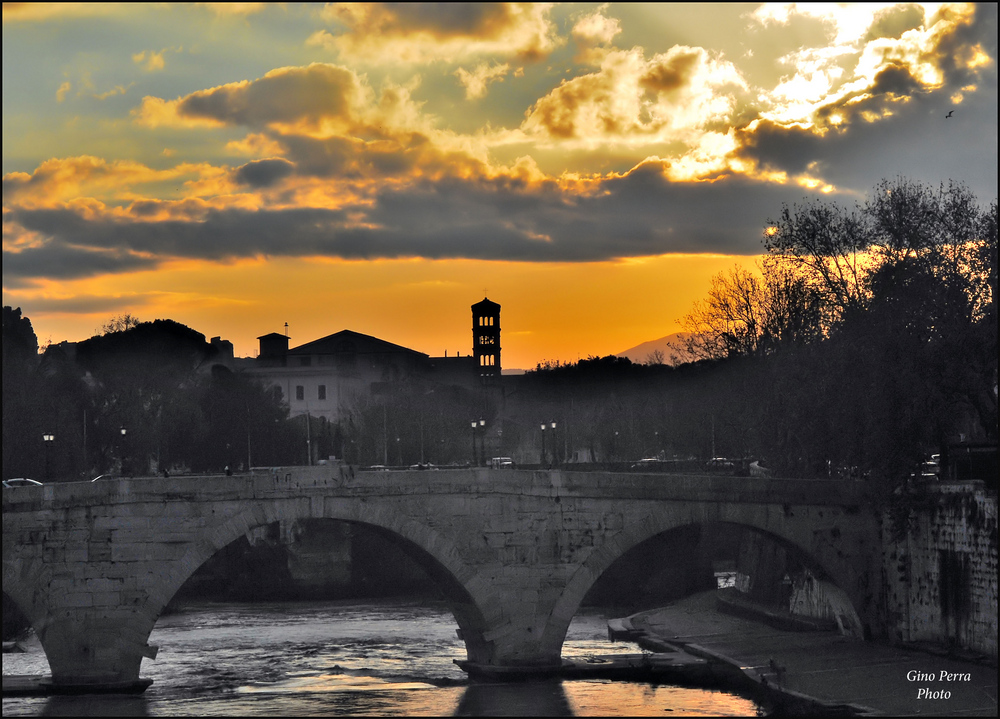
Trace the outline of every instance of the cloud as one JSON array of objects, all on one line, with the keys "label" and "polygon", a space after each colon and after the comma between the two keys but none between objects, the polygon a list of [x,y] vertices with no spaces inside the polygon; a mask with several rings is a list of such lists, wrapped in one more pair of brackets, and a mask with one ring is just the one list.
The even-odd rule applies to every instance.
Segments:
[{"label": "cloud", "polygon": [[605,4],[598,7],[592,12],[576,22],[572,30],[572,36],[579,43],[590,45],[609,44],[622,31],[618,19],[605,17],[604,12],[609,8],[609,4]]},{"label": "cloud", "polygon": [[576,22],[572,29],[571,34],[579,49],[576,61],[583,64],[599,65],[610,48],[615,36],[622,32],[619,20],[603,15],[609,7],[608,3],[600,6]]},{"label": "cloud", "polygon": [[3,4],[2,13],[2,20],[3,24],[22,22],[38,22],[70,20],[82,17],[98,17],[124,13],[134,11],[119,3],[88,3],[64,2],[46,3],[26,2],[22,3],[12,2]]},{"label": "cloud", "polygon": [[477,99],[485,96],[488,84],[495,81],[502,82],[504,77],[509,71],[510,67],[508,63],[490,65],[484,62],[477,65],[471,73],[460,67],[454,73],[459,79],[460,84],[466,89],[466,99]]},{"label": "cloud", "polygon": [[236,169],[234,176],[236,182],[254,187],[270,187],[294,172],[294,165],[286,160],[277,158],[275,159],[267,159],[250,162]]},{"label": "cloud", "polygon": [[751,15],[758,23],[792,25],[800,16],[821,19],[829,28],[834,40],[821,46],[800,48],[781,58],[781,62],[794,70],[775,87],[762,93],[761,117],[787,125],[799,123],[823,132],[832,125],[848,124],[857,118],[870,122],[892,114],[890,105],[920,93],[934,91],[947,84],[968,84],[971,75],[988,54],[977,43],[968,41],[977,16],[984,10],[972,5],[943,6],[930,17],[920,7],[904,6],[888,9],[859,4],[845,6],[802,4],[779,6],[762,6]]},{"label": "cloud", "polygon": [[47,243],[40,246],[18,251],[3,250],[4,282],[5,289],[29,286],[34,279],[43,278],[57,280],[66,280],[112,273],[120,273],[153,268],[159,263],[158,258],[141,256],[131,252],[109,251],[89,248],[83,249],[63,243]]},{"label": "cloud", "polygon": [[164,54],[168,52],[181,52],[183,48],[164,48],[157,52],[152,50],[139,52],[132,55],[133,62],[141,67],[148,72],[163,70],[165,66]]},{"label": "cloud", "polygon": [[[217,208],[204,203],[166,220],[158,201],[137,202],[122,212],[105,208],[41,207],[8,207],[5,216],[4,279],[17,285],[42,277],[65,279],[154,267],[169,260],[186,259],[222,262],[242,258],[286,256],[301,257],[320,256],[359,259],[416,257],[579,262],[680,252],[758,253],[762,207],[776,208],[788,193],[784,187],[728,176],[711,183],[671,183],[662,162],[646,162],[625,175],[592,181],[586,191],[554,181],[514,175],[470,180],[451,178],[413,182],[402,186],[380,185],[367,196],[338,208],[296,207],[265,209],[246,207]],[[277,164],[249,165],[269,180]]]},{"label": "cloud", "polygon": [[242,140],[229,143],[226,148],[233,153],[283,157],[293,164],[300,176],[352,179],[401,178],[409,174],[430,175],[479,173],[487,163],[488,152],[483,137],[465,136],[435,127],[435,117],[424,114],[420,105],[413,100],[410,87],[386,83],[377,94],[364,78],[339,65],[313,64],[306,67],[280,68],[259,79],[229,84],[197,92],[169,101],[147,97],[133,115],[137,123],[147,126],[244,126],[256,130]]},{"label": "cloud", "polygon": [[82,314],[100,314],[109,315],[121,310],[135,311],[136,306],[144,306],[162,298],[165,293],[131,293],[113,296],[89,294],[76,294],[68,296],[38,296],[35,292],[29,293],[13,292],[13,304],[30,304],[34,313]]},{"label": "cloud", "polygon": [[358,121],[358,110],[371,104],[372,90],[353,71],[341,66],[315,63],[305,67],[286,67],[273,70],[257,80],[236,82],[197,92],[169,101],[151,97],[144,98],[142,106],[134,114],[138,123],[153,127],[162,125],[197,126],[241,125],[257,128],[273,124],[284,125],[302,124],[316,131],[330,132],[347,130]]},{"label": "cloud", "polygon": [[123,160],[110,162],[94,156],[46,159],[33,173],[13,172],[3,176],[3,197],[4,207],[16,205],[24,207],[57,206],[67,202],[98,198],[111,201],[132,197],[138,186],[156,183],[202,180],[219,172],[207,164],[184,163],[165,170],[155,170],[141,163]]},{"label": "cloud", "polygon": [[260,12],[268,5],[266,3],[254,2],[234,2],[230,3],[198,3],[201,5],[208,8],[211,12],[218,16],[224,17],[229,16],[238,16],[243,17]]},{"label": "cloud", "polygon": [[56,96],[56,100],[60,103],[64,101],[66,95],[72,88],[72,84],[68,81],[64,81],[60,86],[57,91]]},{"label": "cloud", "polygon": [[[856,183],[866,173],[921,172],[930,167],[954,177],[965,177],[969,170],[951,161],[952,152],[934,149],[938,134],[955,129],[938,127],[933,120],[944,118],[946,104],[969,101],[983,84],[995,88],[995,26],[995,7],[960,5],[942,7],[932,14],[917,6],[899,6],[887,9],[861,5],[847,7],[809,5],[763,6],[752,15],[758,23],[792,25],[805,15],[825,22],[833,41],[823,46],[804,46],[784,56],[780,61],[794,70],[771,89],[761,88],[757,117],[735,129],[736,147],[732,153],[733,166],[754,174],[797,177],[800,182]],[[926,172],[920,176],[936,183],[949,175],[929,177]],[[907,162],[902,155],[921,158],[919,162]],[[882,158],[877,170],[872,166],[875,157]],[[855,157],[854,170],[844,158]],[[910,144],[902,144],[902,137],[912,138]]]},{"label": "cloud", "polygon": [[513,57],[528,61],[536,61],[547,56],[563,42],[549,18],[551,4],[539,3],[397,3],[334,3],[325,8],[322,15],[332,25],[344,30],[336,36],[325,30],[317,31],[308,39],[310,44],[323,46],[338,53],[344,61],[382,64],[454,62],[482,55]]},{"label": "cloud", "polygon": [[615,50],[605,56],[599,71],[566,80],[534,104],[521,128],[529,136],[560,141],[580,141],[584,143],[630,141],[644,144],[697,141],[693,134],[729,119],[736,107],[735,95],[747,86],[736,67],[725,60],[713,57],[703,48],[676,46],[665,53],[658,54],[647,60],[639,47],[629,51]]},{"label": "cloud", "polygon": [[102,93],[92,93],[92,97],[99,100],[103,100],[118,95],[124,95],[136,83],[132,82],[126,86],[120,85],[115,85],[112,89]]}]

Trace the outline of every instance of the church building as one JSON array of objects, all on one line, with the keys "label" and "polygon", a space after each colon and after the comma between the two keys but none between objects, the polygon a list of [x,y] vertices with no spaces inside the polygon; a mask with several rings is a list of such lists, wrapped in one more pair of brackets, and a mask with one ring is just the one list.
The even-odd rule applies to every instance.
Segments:
[{"label": "church building", "polygon": [[467,356],[435,357],[371,336],[346,329],[296,347],[289,347],[290,339],[287,335],[272,333],[259,337],[259,355],[247,372],[280,389],[293,417],[306,414],[336,423],[359,394],[378,394],[386,387],[395,383],[419,382],[432,386],[450,385],[471,390],[487,385],[496,385],[501,374],[500,305],[486,298],[472,306],[473,324],[473,351]]}]

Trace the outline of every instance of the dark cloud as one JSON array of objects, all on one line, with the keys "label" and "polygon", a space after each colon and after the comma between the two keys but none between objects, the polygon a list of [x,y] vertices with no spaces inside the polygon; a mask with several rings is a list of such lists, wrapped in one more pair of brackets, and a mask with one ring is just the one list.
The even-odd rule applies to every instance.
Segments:
[{"label": "dark cloud", "polygon": [[295,166],[287,160],[277,158],[253,161],[245,164],[236,169],[234,173],[234,178],[236,182],[256,188],[270,187],[282,179],[291,175],[295,171]]},{"label": "dark cloud", "polygon": [[159,259],[140,256],[130,252],[116,249],[106,251],[96,247],[77,247],[60,240],[16,251],[3,250],[3,273],[5,289],[25,286],[33,278],[43,278],[65,280],[94,276],[107,273],[118,273],[155,268],[159,263]]},{"label": "dark cloud", "polygon": [[349,120],[355,103],[363,96],[364,91],[356,75],[346,68],[328,64],[315,63],[305,67],[281,68],[253,81],[230,84],[193,93],[179,100],[177,108],[178,115],[255,127],[274,122],[289,123],[304,120],[315,123],[324,118],[340,118]]},{"label": "dark cloud", "polygon": [[650,163],[621,178],[606,180],[593,196],[569,195],[551,182],[538,187],[517,179],[424,181],[405,190],[385,188],[373,198],[374,204],[342,209],[208,210],[199,221],[130,222],[110,214],[93,220],[67,209],[11,209],[7,219],[47,239],[38,247],[4,255],[4,280],[15,284],[33,277],[71,278],[154,267],[160,259],[181,258],[222,261],[243,257],[278,256],[323,256],[362,259],[412,257],[536,261],[592,261],[678,252],[759,253],[760,233],[766,214],[779,211],[782,200],[797,199],[803,191],[730,177],[710,183],[671,183],[664,178],[661,165]]},{"label": "dark cloud", "polygon": [[[893,114],[876,122],[856,121],[844,130],[830,129],[825,136],[795,126],[785,127],[769,121],[761,121],[753,132],[744,128],[737,136],[741,146],[736,155],[767,168],[795,175],[806,172],[817,175],[837,187],[866,191],[880,179],[901,176],[932,185],[950,180],[965,183],[984,204],[997,197],[996,159],[997,155],[997,110],[994,93],[970,92],[961,104],[955,105],[939,94],[916,93],[907,102],[892,104]],[[950,110],[954,116],[945,118]]]},{"label": "dark cloud", "polygon": [[439,36],[491,34],[490,30],[505,24],[510,13],[506,3],[383,3],[382,5],[394,15],[400,29],[427,31]]},{"label": "dark cloud", "polygon": [[39,297],[34,296],[22,302],[31,305],[32,312],[76,314],[114,313],[121,310],[128,310],[133,311],[137,304],[142,304],[150,297],[146,295],[129,295],[121,297],[115,297],[91,295],[77,295],[65,298]]},{"label": "dark cloud", "polygon": [[812,130],[795,125],[785,127],[770,120],[761,120],[753,129],[743,128],[736,132],[740,148],[735,154],[742,159],[748,159],[766,168],[798,174],[804,171],[819,156],[823,138]]},{"label": "dark cloud", "polygon": [[876,75],[871,90],[871,94],[890,94],[900,96],[906,96],[921,91],[922,87],[918,80],[912,74],[907,66],[900,64],[891,64],[879,71]]}]

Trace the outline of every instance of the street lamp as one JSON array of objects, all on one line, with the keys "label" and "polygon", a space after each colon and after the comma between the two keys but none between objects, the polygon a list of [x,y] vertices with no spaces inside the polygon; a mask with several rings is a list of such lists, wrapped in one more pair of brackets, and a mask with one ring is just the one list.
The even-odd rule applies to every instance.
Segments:
[{"label": "street lamp", "polygon": [[471,420],[472,440],[472,458],[471,462],[472,466],[476,466],[477,463],[476,458],[476,452],[475,433],[478,426],[477,420]]},{"label": "street lamp", "polygon": [[545,439],[545,431],[548,425],[544,422],[540,424],[542,444],[541,457],[541,464],[544,469],[546,462]]},{"label": "street lamp", "polygon": [[479,466],[485,466],[485,420],[481,418],[479,419],[480,435],[480,461]]},{"label": "street lamp", "polygon": [[559,460],[558,459],[558,445],[556,433],[557,424],[554,420],[551,423],[551,428],[553,433],[552,440],[552,448],[553,460],[552,464],[557,465]]},{"label": "street lamp", "polygon": [[49,479],[49,447],[51,442],[54,441],[54,434],[50,433],[43,433],[43,440],[45,448],[45,478],[47,482]]},{"label": "street lamp", "polygon": [[121,447],[122,449],[121,472],[124,477],[127,473],[126,468],[125,437],[128,431],[123,427],[119,430],[122,438],[122,443]]}]

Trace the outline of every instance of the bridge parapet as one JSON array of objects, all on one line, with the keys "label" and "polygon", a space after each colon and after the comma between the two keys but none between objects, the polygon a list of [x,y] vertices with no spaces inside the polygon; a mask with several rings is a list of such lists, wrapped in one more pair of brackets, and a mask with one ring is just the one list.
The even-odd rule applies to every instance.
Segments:
[{"label": "bridge parapet", "polygon": [[833,480],[752,478],[703,475],[574,472],[569,470],[494,470],[482,468],[424,471],[411,470],[347,472],[342,465],[331,464],[312,467],[275,467],[240,475],[188,475],[169,477],[146,477],[88,482],[77,482],[8,489],[3,492],[4,511],[42,511],[63,506],[127,504],[145,501],[214,501],[230,497],[274,497],[313,490],[336,496],[358,495],[501,494],[548,497],[584,497],[603,499],[696,501],[856,507],[867,503],[868,489],[864,483]]}]

